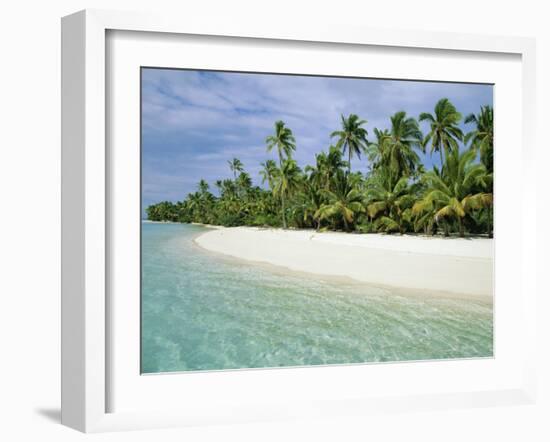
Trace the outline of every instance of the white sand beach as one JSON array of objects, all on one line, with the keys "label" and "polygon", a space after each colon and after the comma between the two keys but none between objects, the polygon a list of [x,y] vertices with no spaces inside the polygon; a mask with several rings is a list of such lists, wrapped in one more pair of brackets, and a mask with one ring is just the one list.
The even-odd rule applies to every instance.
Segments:
[{"label": "white sand beach", "polygon": [[250,261],[266,263],[297,271],[326,276],[348,277],[361,282],[414,290],[480,296],[491,298],[493,290],[493,240],[485,238],[440,238],[407,235],[351,234],[330,232],[322,233],[309,230],[289,230],[237,227],[211,230],[195,238],[195,243],[206,250]]}]

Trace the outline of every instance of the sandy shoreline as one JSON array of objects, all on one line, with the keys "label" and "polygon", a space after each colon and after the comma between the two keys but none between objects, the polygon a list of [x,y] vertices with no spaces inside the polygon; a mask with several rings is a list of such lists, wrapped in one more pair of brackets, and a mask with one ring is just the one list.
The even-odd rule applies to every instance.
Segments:
[{"label": "sandy shoreline", "polygon": [[199,246],[209,251],[249,261],[266,263],[310,274],[350,278],[356,281],[405,289],[438,291],[463,295],[482,296],[489,299],[493,291],[493,240],[484,238],[465,239],[453,238],[437,238],[417,236],[396,236],[372,234],[358,235],[331,232],[323,233],[304,230],[300,231],[243,227],[213,229],[198,236],[195,241]]}]

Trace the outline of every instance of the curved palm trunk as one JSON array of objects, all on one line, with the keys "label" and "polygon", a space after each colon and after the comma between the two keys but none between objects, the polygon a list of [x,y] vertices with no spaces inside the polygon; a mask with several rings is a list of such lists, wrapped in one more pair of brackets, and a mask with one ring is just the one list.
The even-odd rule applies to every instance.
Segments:
[{"label": "curved palm trunk", "polygon": [[443,170],[443,149],[441,146],[439,150],[440,156],[440,158],[441,170]]},{"label": "curved palm trunk", "polygon": [[349,146],[348,147],[348,175],[352,174],[351,173],[351,150]]}]

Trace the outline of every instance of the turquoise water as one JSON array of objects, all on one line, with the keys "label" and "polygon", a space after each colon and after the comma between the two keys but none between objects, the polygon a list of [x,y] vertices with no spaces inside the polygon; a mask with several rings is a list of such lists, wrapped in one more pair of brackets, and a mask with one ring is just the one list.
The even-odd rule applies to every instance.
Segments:
[{"label": "turquoise water", "polygon": [[393,293],[389,290],[351,282],[327,281],[311,276],[284,273],[277,268],[253,265],[203,251],[191,241],[206,228],[191,225],[142,223],[142,373],[153,373],[192,370],[205,370],[333,364],[493,356],[493,305],[483,301],[414,296]]}]

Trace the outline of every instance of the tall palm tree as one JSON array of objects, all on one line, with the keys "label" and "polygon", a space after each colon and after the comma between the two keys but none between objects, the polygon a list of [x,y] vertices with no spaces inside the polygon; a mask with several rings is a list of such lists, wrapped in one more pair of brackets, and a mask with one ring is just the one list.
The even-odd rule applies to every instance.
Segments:
[{"label": "tall palm tree", "polygon": [[391,128],[389,132],[382,140],[382,161],[389,171],[392,188],[402,176],[410,176],[415,173],[420,163],[420,159],[415,149],[422,149],[422,135],[417,122],[414,118],[408,117],[404,111],[399,111],[391,117]]},{"label": "tall palm tree", "polygon": [[429,113],[421,113],[419,117],[419,121],[427,121],[430,125],[430,131],[426,136],[423,142],[424,147],[429,143],[431,143],[430,153],[439,152],[441,166],[443,166],[443,153],[447,153],[452,150],[458,150],[458,142],[463,140],[463,135],[462,131],[458,125],[462,119],[462,115],[458,112],[454,105],[446,98],[442,98],[436,104],[433,115]]},{"label": "tall palm tree", "polygon": [[[464,220],[465,216],[473,211],[490,207],[493,203],[493,194],[482,190],[488,188],[492,179],[492,174],[488,174],[486,168],[481,164],[474,163],[476,152],[471,150],[460,153],[456,150],[452,150],[449,154],[441,172],[436,169],[426,173],[424,177],[427,187],[424,197],[413,206],[413,213],[420,214],[425,211],[434,211],[434,221],[438,223],[456,221],[458,224],[460,237],[465,237]],[[447,226],[444,234],[448,235]]]},{"label": "tall palm tree", "polygon": [[234,175],[234,179],[238,178],[237,177],[237,173],[243,172],[244,171],[244,167],[241,161],[237,158],[233,158],[232,160],[228,160],[228,162],[230,169],[233,173]]},{"label": "tall palm tree", "polygon": [[362,126],[368,122],[365,120],[361,120],[356,114],[350,114],[348,118],[341,115],[342,130],[331,132],[331,137],[338,137],[336,147],[342,150],[343,153],[348,152],[348,175],[351,171],[351,160],[353,155],[356,155],[359,159],[362,152],[365,152],[368,144],[367,137],[368,133],[366,129],[360,126]]},{"label": "tall palm tree", "polygon": [[286,198],[290,196],[292,192],[299,188],[300,182],[302,177],[300,168],[297,165],[296,161],[291,159],[287,159],[283,161],[281,168],[276,171],[274,187],[273,188],[273,193],[279,196],[281,201],[281,209],[283,228],[287,229],[286,214],[286,208],[285,204]]},{"label": "tall palm tree", "polygon": [[471,114],[467,115],[464,121],[466,124],[475,123],[475,129],[468,133],[464,138],[464,143],[467,144],[471,142],[470,148],[480,152],[480,159],[485,166],[489,173],[493,171],[493,107],[489,105],[481,107],[479,115]]},{"label": "tall palm tree", "polygon": [[294,150],[296,149],[296,142],[291,129],[286,127],[284,122],[279,120],[275,124],[275,133],[266,138],[267,150],[269,153],[274,148],[276,148],[279,159],[279,166],[281,169],[285,158],[290,159]]},{"label": "tall palm tree", "polygon": [[294,187],[294,182],[300,171],[296,163],[292,159],[292,153],[296,148],[296,142],[291,129],[286,127],[284,122],[280,120],[275,122],[275,133],[266,138],[267,151],[269,152],[276,147],[279,159],[279,167],[273,189],[274,193],[279,195],[281,200],[281,205],[283,228],[287,229],[286,216],[285,198]]}]

